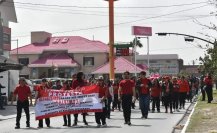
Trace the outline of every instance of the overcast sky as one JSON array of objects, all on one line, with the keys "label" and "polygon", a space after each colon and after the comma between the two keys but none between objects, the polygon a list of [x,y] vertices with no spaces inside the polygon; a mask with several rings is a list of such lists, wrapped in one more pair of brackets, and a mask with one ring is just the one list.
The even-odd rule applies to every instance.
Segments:
[{"label": "overcast sky", "polygon": [[[196,45],[201,44],[205,47],[206,43],[196,40],[192,43],[185,42],[183,36],[178,36],[172,35],[165,37],[159,37],[154,33],[161,32],[171,32],[188,34],[200,37],[204,39],[209,39],[200,33],[207,34],[216,37],[216,33],[197,24],[197,22],[209,25],[210,22],[217,24],[217,19],[210,13],[216,11],[216,8],[205,0],[130,0],[120,0],[115,2],[115,42],[127,42],[132,41],[134,36],[131,33],[131,26],[148,26],[152,27],[153,35],[150,39],[150,54],[178,54],[180,58],[184,59],[184,64],[192,64],[192,61],[197,59],[204,54],[204,49],[197,48]],[[92,39],[99,40],[105,43],[109,42],[108,33],[108,2],[101,0],[26,0],[14,0],[17,16],[18,23],[10,23],[10,27],[12,28],[12,39],[19,39],[19,46],[30,44],[30,31],[46,31],[54,34],[52,36],[59,36],[66,35],[73,36],[75,35],[84,37],[88,39]],[[144,38],[140,40],[144,44],[144,48],[137,48],[140,54],[147,54],[146,39]],[[12,42],[12,48],[16,48],[16,43]],[[198,61],[196,61],[197,65]]]}]

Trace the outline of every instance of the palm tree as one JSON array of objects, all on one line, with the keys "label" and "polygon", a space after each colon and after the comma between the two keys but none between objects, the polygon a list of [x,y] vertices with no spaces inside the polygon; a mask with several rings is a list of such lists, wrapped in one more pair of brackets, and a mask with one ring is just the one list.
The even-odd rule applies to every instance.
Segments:
[{"label": "palm tree", "polygon": [[137,39],[135,38],[134,37],[133,41],[130,42],[130,43],[134,48],[135,45],[139,47],[140,48],[144,47],[143,46],[143,45],[137,37]]}]

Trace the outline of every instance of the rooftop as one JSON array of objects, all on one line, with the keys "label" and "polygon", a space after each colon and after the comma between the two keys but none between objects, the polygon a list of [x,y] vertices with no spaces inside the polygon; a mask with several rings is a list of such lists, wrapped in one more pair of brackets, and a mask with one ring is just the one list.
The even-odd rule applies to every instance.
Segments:
[{"label": "rooftop", "polygon": [[[101,53],[108,52],[109,50],[108,46],[104,43],[99,41],[91,40],[78,36],[59,36],[57,37],[50,37],[43,43],[34,43],[23,46],[18,48],[18,52],[21,54],[40,54],[44,52],[45,51],[52,51],[65,50],[69,52],[67,53],[94,53],[98,52]],[[13,49],[10,53],[11,54],[17,54],[17,49]]]}]

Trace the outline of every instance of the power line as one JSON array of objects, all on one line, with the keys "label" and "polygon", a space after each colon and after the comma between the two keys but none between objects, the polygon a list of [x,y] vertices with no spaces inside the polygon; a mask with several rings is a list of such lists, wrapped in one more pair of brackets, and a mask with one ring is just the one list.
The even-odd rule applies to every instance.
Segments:
[{"label": "power line", "polygon": [[[96,6],[98,7],[91,6],[93,7],[89,6],[78,6],[62,5],[56,5],[46,4],[30,3],[16,2],[12,2],[6,1],[8,3],[13,3],[18,4],[29,5],[40,6],[55,7],[71,8],[73,7],[74,8],[106,8],[106,9],[109,7],[102,7]],[[161,6],[163,5],[157,6],[143,6],[145,7],[140,6],[136,6],[132,7],[134,6],[130,7],[131,6],[125,7],[113,7],[116,8],[164,8],[173,7],[188,6],[202,4],[210,2],[208,1],[202,1],[204,2],[199,2],[191,3],[181,4],[167,5]]]},{"label": "power line", "polygon": [[[102,16],[106,16],[107,18],[108,14],[108,12],[106,15],[100,14],[88,13],[72,12],[66,12],[51,10],[44,9],[34,8],[35,9],[21,6],[16,6],[16,8],[27,9],[27,10],[40,11],[53,12],[51,13],[55,12],[60,13],[64,13],[76,15],[87,15]],[[196,17],[194,18],[200,17],[215,16],[213,15],[207,14],[209,15],[197,15],[189,16],[191,15],[181,16],[172,16],[168,18],[182,17],[186,17],[184,18],[189,17]],[[146,16],[142,16],[140,15],[141,16],[136,15],[126,16],[128,15],[121,16],[123,15],[115,15],[115,17],[122,17],[131,18],[129,17],[136,18],[143,18]],[[147,14],[146,15],[147,17]]]},{"label": "power line", "polygon": [[[95,11],[89,10],[78,10],[66,9],[58,8],[46,7],[46,8],[38,6],[28,5],[22,5],[22,4],[17,6],[17,5],[16,3],[16,8],[18,8],[32,10],[37,11],[35,10],[40,11],[54,12],[61,13],[76,14],[88,15],[103,16],[108,16],[108,12]],[[136,18],[140,17],[144,17],[144,15],[148,16],[146,15],[148,14],[142,14],[143,16],[137,14],[137,16],[134,12],[134,15],[127,16],[116,15],[118,14],[120,13],[116,13],[116,14],[115,18],[116,17],[135,17],[133,18],[138,17]],[[82,11],[82,13],[78,12],[77,14],[77,11]],[[7,4],[7,5],[4,6],[11,6]],[[99,14],[99,13],[103,13],[104,14]],[[60,11],[63,10],[64,12]],[[70,12],[65,12],[67,11],[68,11]],[[11,4],[10,1],[9,3]],[[83,13],[84,12],[86,13]]]},{"label": "power line", "polygon": [[[140,21],[148,20],[151,19],[160,18],[162,17],[171,15],[184,12],[197,9],[207,6],[209,5],[207,4],[205,5],[204,5],[188,9],[178,11],[166,14],[159,15],[155,16],[142,19],[139,19],[131,21],[124,22],[115,24],[117,27],[117,25],[121,25],[128,24]],[[56,32],[55,32],[52,34],[63,33],[71,32],[80,31],[89,30],[102,28],[106,28],[109,26],[107,25],[101,25],[103,26],[98,26],[86,28],[82,28],[68,31]],[[21,37],[25,37],[23,36],[18,36]],[[17,35],[16,37],[18,37]]]}]

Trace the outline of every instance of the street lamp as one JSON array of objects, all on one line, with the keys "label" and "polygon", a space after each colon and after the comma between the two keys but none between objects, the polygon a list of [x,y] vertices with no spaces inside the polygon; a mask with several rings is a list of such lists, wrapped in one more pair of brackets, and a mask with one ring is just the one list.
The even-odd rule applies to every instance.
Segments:
[{"label": "street lamp", "polygon": [[114,67],[115,69],[114,64],[114,1],[118,1],[116,0],[104,0],[109,2],[109,57],[110,71],[110,75],[109,73],[110,79],[114,79]]},{"label": "street lamp", "polygon": [[215,43],[216,42],[211,42],[207,40],[194,36],[185,34],[175,33],[171,33],[162,32],[158,33],[155,33],[159,35],[157,36],[161,36],[172,35],[170,34],[175,35],[179,35],[187,37],[186,39],[185,37],[185,41],[192,41],[190,42],[194,41],[194,38],[200,40],[202,40],[203,41],[214,45]]},{"label": "street lamp", "polygon": [[150,73],[149,69],[150,67],[150,63],[149,50],[149,37],[148,36],[146,37],[138,37],[138,39],[143,38],[147,38],[147,62],[148,72],[147,70],[148,74],[147,75],[151,74]]}]

